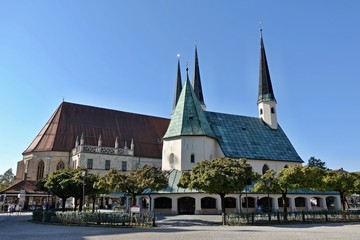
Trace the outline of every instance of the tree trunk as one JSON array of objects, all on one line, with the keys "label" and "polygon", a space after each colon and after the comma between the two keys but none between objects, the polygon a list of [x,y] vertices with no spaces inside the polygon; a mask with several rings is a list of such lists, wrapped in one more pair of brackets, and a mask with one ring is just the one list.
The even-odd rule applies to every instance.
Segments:
[{"label": "tree trunk", "polygon": [[222,216],[222,224],[225,225],[226,225],[226,213],[225,209],[226,211],[225,206],[225,194],[219,194],[221,199]]},{"label": "tree trunk", "polygon": [[65,212],[66,211],[65,207],[66,203],[66,199],[68,198],[62,198],[62,212]]},{"label": "tree trunk", "polygon": [[286,192],[282,192],[282,198],[283,206],[284,212],[283,210],[284,221],[285,221],[289,220],[287,218],[287,211],[286,198],[286,194],[287,196]]},{"label": "tree trunk", "polygon": [[341,192],[340,191],[340,196],[342,207],[342,208],[345,212],[346,208],[346,205],[345,204],[346,200],[343,193]]},{"label": "tree trunk", "polygon": [[93,202],[92,203],[92,211],[94,214],[95,210],[95,205],[96,197],[92,198]]},{"label": "tree trunk", "polygon": [[83,198],[81,197],[78,199],[80,200],[79,207],[79,212],[82,212],[83,208]]},{"label": "tree trunk", "polygon": [[132,206],[136,206],[136,196],[138,195],[133,194],[131,195],[132,199]]}]

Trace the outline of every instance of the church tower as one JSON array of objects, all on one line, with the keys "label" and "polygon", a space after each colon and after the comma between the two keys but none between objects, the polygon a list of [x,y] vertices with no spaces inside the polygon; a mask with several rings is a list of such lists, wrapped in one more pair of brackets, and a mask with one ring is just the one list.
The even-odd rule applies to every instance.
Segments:
[{"label": "church tower", "polygon": [[170,170],[175,169],[181,171],[186,170],[190,170],[196,163],[205,159],[211,159],[219,154],[216,150],[218,145],[213,132],[206,118],[205,114],[189,80],[188,69],[187,69],[186,79],[180,95],[167,130],[163,138],[162,169],[165,170]]},{"label": "church tower", "polygon": [[258,100],[257,105],[258,103],[259,116],[269,127],[273,129],[277,129],[277,120],[276,101],[273,90],[269,70],[265,50],[262,33],[262,29],[260,29],[260,58],[259,81],[259,89]]}]

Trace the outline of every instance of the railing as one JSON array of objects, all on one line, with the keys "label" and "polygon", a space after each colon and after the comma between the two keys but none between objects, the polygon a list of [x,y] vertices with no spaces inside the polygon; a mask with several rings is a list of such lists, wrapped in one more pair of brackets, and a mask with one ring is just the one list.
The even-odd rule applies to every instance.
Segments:
[{"label": "railing", "polygon": [[360,211],[303,211],[301,212],[291,212],[286,214],[286,215],[282,212],[263,213],[235,214],[226,214],[226,221],[228,225],[250,225],[273,224],[295,222],[337,222],[360,222]]},{"label": "railing", "polygon": [[98,153],[102,154],[119,155],[133,156],[134,155],[134,151],[130,149],[120,148],[105,147],[101,146],[84,145],[80,145],[73,149],[72,150],[72,155],[75,155],[79,153]]}]

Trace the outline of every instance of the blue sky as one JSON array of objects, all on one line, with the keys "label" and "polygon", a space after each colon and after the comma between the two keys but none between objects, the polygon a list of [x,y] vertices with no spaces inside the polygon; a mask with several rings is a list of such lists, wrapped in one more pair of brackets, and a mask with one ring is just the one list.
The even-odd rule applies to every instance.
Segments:
[{"label": "blue sky", "polygon": [[12,167],[15,173],[17,161],[22,160],[22,154],[63,100],[82,104],[164,117],[170,117],[176,76],[177,54],[180,53],[183,80],[187,61],[192,76],[194,60],[194,46],[197,41],[201,75],[205,101],[208,110],[241,115],[258,116],[257,105],[259,58],[259,24],[261,20],[271,77],[277,102],[278,118],[280,124],[305,162],[312,156],[325,161],[330,168],[342,168],[352,171],[360,171],[360,124],[359,91],[360,87],[359,70],[360,36],[359,1],[258,1],[186,1],[93,1],[89,0],[37,1],[22,1],[2,0],[0,7],[0,174]]}]

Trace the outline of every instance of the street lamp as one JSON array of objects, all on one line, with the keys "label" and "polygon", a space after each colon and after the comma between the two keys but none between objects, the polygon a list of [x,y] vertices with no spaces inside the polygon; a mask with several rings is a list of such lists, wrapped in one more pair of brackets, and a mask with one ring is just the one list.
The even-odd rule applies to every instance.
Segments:
[{"label": "street lamp", "polygon": [[83,170],[82,172],[83,184],[83,188],[82,195],[83,193],[82,200],[82,207],[84,207],[85,203],[85,182],[86,170]]}]

